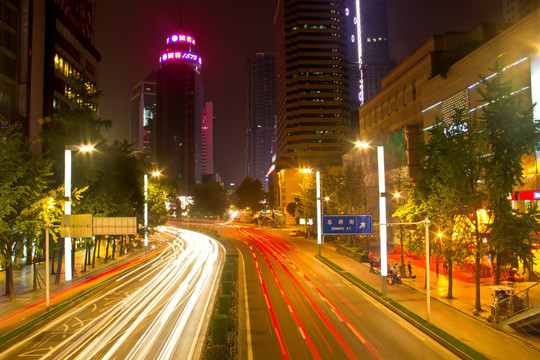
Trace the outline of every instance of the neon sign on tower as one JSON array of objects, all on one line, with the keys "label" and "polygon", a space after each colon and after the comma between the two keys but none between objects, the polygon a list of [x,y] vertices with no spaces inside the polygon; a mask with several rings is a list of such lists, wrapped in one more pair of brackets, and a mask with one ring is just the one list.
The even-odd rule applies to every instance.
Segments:
[{"label": "neon sign on tower", "polygon": [[202,58],[198,54],[191,52],[191,47],[196,45],[195,38],[190,35],[186,34],[174,34],[167,37],[166,40],[167,46],[165,52],[162,53],[159,59],[160,64],[167,62],[189,62],[194,63],[198,65],[202,65]]}]

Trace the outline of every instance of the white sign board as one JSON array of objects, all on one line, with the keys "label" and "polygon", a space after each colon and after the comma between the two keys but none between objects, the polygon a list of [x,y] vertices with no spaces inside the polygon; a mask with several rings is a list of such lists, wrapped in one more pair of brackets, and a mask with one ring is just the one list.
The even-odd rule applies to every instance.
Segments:
[{"label": "white sign board", "polygon": [[137,221],[136,217],[93,217],[93,231],[94,235],[137,235]]},{"label": "white sign board", "polygon": [[92,238],[92,214],[77,214],[75,215],[62,215],[61,222],[61,237],[82,238]]}]

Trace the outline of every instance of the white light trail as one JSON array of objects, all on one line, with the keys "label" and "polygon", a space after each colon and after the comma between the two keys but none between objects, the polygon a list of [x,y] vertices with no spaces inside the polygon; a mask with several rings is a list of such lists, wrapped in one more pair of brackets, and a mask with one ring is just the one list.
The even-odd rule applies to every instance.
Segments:
[{"label": "white light trail", "polygon": [[[170,238],[168,248],[141,268],[134,268],[117,278],[113,289],[69,313],[63,315],[45,326],[37,333],[24,339],[6,351],[12,351],[16,346],[28,352],[32,344],[40,345],[34,339],[54,332],[63,326],[80,313],[91,313],[100,300],[118,298],[117,293],[126,294],[124,289],[127,284],[141,286],[131,291],[121,300],[99,307],[99,315],[87,321],[78,321],[76,327],[71,326],[70,331],[64,340],[52,348],[41,347],[40,358],[98,359],[177,359],[182,358],[190,359],[193,355],[207,310],[224,261],[224,248],[214,240],[202,234],[171,227],[160,228],[161,233]],[[180,340],[184,348],[189,347],[189,351],[182,351],[180,358],[176,352]],[[39,353],[38,349],[34,349],[35,356]]]}]

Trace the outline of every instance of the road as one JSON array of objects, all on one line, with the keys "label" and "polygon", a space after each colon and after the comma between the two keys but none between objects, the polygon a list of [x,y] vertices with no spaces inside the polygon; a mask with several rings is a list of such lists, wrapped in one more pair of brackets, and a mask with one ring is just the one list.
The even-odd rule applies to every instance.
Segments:
[{"label": "road", "polygon": [[314,257],[318,247],[300,238],[290,240],[264,231],[246,227],[234,227],[236,234],[229,230],[229,235],[239,238],[238,247],[244,260],[246,275],[249,331],[248,358],[259,359],[426,359],[452,359],[456,357],[446,349],[361,291],[319,262]]},{"label": "road", "polygon": [[215,241],[204,235],[170,227],[162,227],[156,237],[168,243],[167,248],[157,256],[139,266],[131,268],[110,278],[80,304],[37,328],[10,348],[0,352],[1,359],[141,359],[192,359],[200,345],[200,339],[223,264],[225,256],[225,249]]}]

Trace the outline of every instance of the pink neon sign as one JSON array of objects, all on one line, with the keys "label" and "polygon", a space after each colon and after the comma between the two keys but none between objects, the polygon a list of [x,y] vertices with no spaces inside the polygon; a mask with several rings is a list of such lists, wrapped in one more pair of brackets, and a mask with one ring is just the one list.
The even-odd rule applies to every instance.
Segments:
[{"label": "pink neon sign", "polygon": [[175,34],[168,37],[167,36],[166,42],[167,44],[180,42],[189,43],[193,45],[195,45],[195,40],[192,36],[184,34]]},{"label": "pink neon sign", "polygon": [[173,51],[171,52],[163,53],[160,58],[160,63],[167,61],[174,60],[186,60],[196,62],[200,65],[202,64],[202,58],[198,55],[193,53],[187,52],[177,51]]}]

